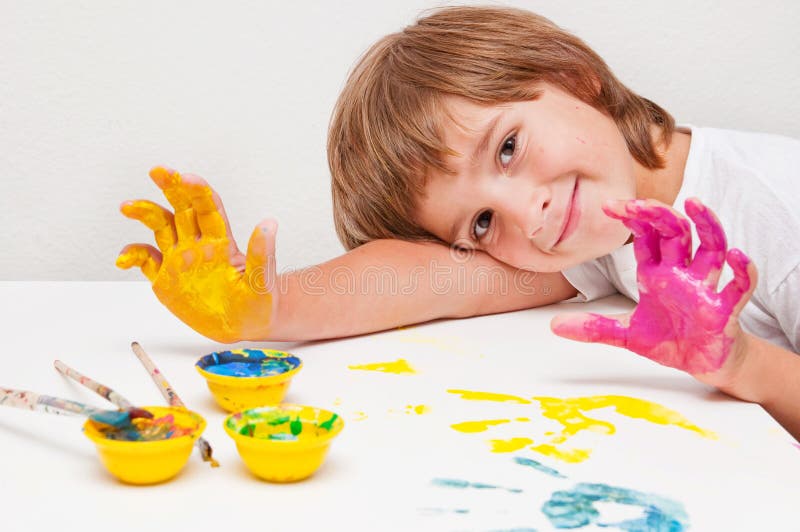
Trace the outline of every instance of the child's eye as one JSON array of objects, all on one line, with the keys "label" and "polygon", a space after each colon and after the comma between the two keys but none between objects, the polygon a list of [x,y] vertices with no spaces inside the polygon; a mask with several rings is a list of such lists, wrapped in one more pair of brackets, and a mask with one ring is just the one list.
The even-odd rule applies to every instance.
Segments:
[{"label": "child's eye", "polygon": [[487,210],[481,212],[476,219],[474,223],[473,231],[473,235],[476,240],[480,241],[485,234],[487,233],[491,223],[493,213]]},{"label": "child's eye", "polygon": [[516,133],[504,140],[501,146],[499,153],[499,158],[501,165],[505,168],[509,165],[513,157],[515,151],[516,143]]}]

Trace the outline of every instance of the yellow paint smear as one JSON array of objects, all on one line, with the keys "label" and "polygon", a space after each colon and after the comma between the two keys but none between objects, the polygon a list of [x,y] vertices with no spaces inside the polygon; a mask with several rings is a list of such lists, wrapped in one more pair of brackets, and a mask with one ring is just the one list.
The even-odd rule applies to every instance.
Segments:
[{"label": "yellow paint smear", "polygon": [[534,442],[531,439],[522,437],[516,437],[506,440],[497,439],[488,441],[492,447],[491,451],[497,453],[503,453],[514,452]]},{"label": "yellow paint smear", "polygon": [[406,405],[406,414],[414,414],[421,415],[429,413],[431,409],[428,405]]},{"label": "yellow paint smear", "polygon": [[510,422],[508,419],[497,419],[495,420],[468,421],[451,425],[452,428],[460,432],[471,433],[484,432],[491,426],[498,425]]},{"label": "yellow paint smear", "polygon": [[376,371],[381,372],[397,374],[415,374],[416,372],[408,363],[405,359],[399,359],[392,362],[383,362],[360,365],[352,365],[348,366],[349,369],[356,370]]},{"label": "yellow paint smear", "polygon": [[495,393],[464,390],[447,390],[448,393],[460,395],[462,399],[469,400],[485,401],[504,402],[513,402],[521,404],[531,404],[530,400],[517,396],[512,395]]},{"label": "yellow paint smear", "polygon": [[530,449],[546,456],[570,463],[579,463],[584,461],[590,457],[591,450],[587,449],[569,449],[556,447],[555,445],[549,444],[541,444],[539,445],[531,446]]},{"label": "yellow paint smear", "polygon": [[608,407],[612,408],[622,415],[631,418],[644,420],[658,425],[671,425],[694,432],[705,438],[717,439],[717,435],[711,431],[703,429],[691,423],[679,412],[669,409],[659,404],[641,399],[623,396],[609,395],[561,399],[550,397],[534,397],[541,405],[543,415],[548,418],[559,422],[564,427],[560,436],[567,437],[575,434],[583,430],[589,430],[601,433],[613,434],[616,430],[611,423],[586,416],[583,412]]},{"label": "yellow paint smear", "polygon": [[559,422],[563,427],[560,433],[554,433],[549,442],[533,446],[530,449],[547,456],[571,463],[579,463],[589,458],[591,450],[566,448],[561,445],[580,432],[586,430],[602,434],[615,434],[616,428],[612,423],[587,416],[586,411],[611,407],[620,414],[630,418],[641,419],[655,424],[676,426],[696,433],[704,438],[716,438],[715,433],[703,429],[691,423],[679,413],[656,403],[637,398],[609,395],[561,399],[552,397],[533,397],[540,402],[543,416]]},{"label": "yellow paint smear", "polygon": [[[704,438],[717,439],[717,435],[692,423],[680,413],[653,402],[626,396],[608,395],[571,398],[541,397],[533,397],[540,405],[542,415],[559,423],[562,427],[561,431],[544,433],[549,438],[544,442],[528,447],[532,450],[550,457],[570,463],[579,463],[589,458],[592,451],[588,449],[575,449],[564,445],[573,437],[583,431],[609,435],[616,433],[615,425],[607,421],[588,416],[585,412],[606,408],[611,408],[621,415],[634,419],[640,419],[657,425],[674,426],[694,433]],[[503,394],[462,390],[448,390],[449,393],[459,394],[463,399],[504,402],[531,403],[526,399],[516,396]],[[516,437],[506,440],[490,440],[493,452],[512,452],[534,442],[530,438]],[[464,422],[451,427],[462,432],[483,432],[493,426],[510,421],[505,419]],[[528,418],[516,418],[518,422]]]}]

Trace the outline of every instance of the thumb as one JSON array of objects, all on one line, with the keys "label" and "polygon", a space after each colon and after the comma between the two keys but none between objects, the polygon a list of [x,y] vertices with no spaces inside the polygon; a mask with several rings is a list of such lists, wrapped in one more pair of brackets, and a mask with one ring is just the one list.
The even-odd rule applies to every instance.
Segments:
[{"label": "thumb", "polygon": [[278,225],[276,220],[270,218],[261,221],[252,232],[248,243],[245,272],[252,287],[259,293],[272,293],[276,278],[275,244]]},{"label": "thumb", "polygon": [[592,313],[580,313],[578,314],[558,315],[551,320],[551,330],[557,335],[569,339],[585,342],[598,342],[624,348],[627,344],[627,328],[618,318]]}]

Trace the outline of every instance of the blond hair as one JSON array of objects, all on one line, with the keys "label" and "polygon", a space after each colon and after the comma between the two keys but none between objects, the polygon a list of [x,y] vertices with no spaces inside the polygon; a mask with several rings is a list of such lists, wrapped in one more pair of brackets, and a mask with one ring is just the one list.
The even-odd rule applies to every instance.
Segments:
[{"label": "blond hair", "polygon": [[674,119],[661,107],[629,90],[612,73],[603,60],[582,41],[539,15],[519,9],[488,7],[450,7],[439,10],[399,32],[380,39],[358,60],[334,108],[328,135],[328,160],[331,173],[334,219],[338,237],[347,250],[376,239],[440,240],[413,222],[415,203],[424,190],[425,178],[434,168],[449,173],[444,157],[453,154],[443,142],[442,126],[448,115],[443,99],[448,96],[459,96],[484,105],[535,99],[539,94],[536,83],[549,82],[609,115],[616,123],[633,158],[647,168],[662,168],[664,163],[650,134],[652,124],[661,128],[661,141],[668,143],[674,128]]}]

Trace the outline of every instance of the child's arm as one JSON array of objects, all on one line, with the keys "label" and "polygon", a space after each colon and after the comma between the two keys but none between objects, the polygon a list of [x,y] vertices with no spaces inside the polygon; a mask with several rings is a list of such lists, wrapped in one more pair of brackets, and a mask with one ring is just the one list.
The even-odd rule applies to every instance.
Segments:
[{"label": "child's arm", "polygon": [[743,400],[758,403],[800,443],[800,356],[756,336],[743,332],[738,346],[746,355],[738,358],[742,361],[730,373],[726,382],[717,384],[722,391]]},{"label": "child's arm", "polygon": [[419,243],[396,240],[378,240],[366,244],[319,266],[288,274],[281,281],[287,285],[281,296],[281,307],[273,335],[274,339],[310,339],[356,335],[439,318],[458,318],[516,310],[549,304],[574,296],[577,292],[560,273],[539,273],[522,271],[497,261],[485,253],[478,252],[463,261],[446,246],[436,243]]},{"label": "child's arm", "polygon": [[[594,314],[557,316],[551,325],[556,334],[581,341],[601,342],[629,349],[662,364],[686,371],[698,379],[738,398],[759,403],[796,438],[800,437],[800,356],[744,332],[739,325],[739,314],[752,295],[757,281],[756,268],[745,254],[737,249],[728,250],[725,234],[716,216],[697,199],[686,201],[686,212],[695,224],[701,243],[693,259],[689,221],[669,207],[654,200],[638,200],[610,203],[603,207],[607,215],[621,220],[633,232],[640,300],[634,311],[621,316],[611,317]],[[719,276],[726,259],[735,276],[722,290],[717,291]]]},{"label": "child's arm", "polygon": [[175,213],[146,200],[123,203],[121,209],[124,215],[141,221],[154,231],[159,250],[146,244],[126,245],[116,262],[121,268],[140,267],[150,281],[159,300],[174,314],[201,334],[222,342],[245,340],[306,340],[356,335],[438,318],[472,316],[546,305],[572,296],[576,291],[560,273],[538,274],[516,270],[480,252],[468,259],[439,244],[382,240],[369,243],[321,265],[281,275],[276,272],[275,255],[276,222],[267,220],[258,225],[251,235],[246,255],[240,252],[232,236],[222,202],[202,178],[155,167],[150,174],[174,209]]}]

